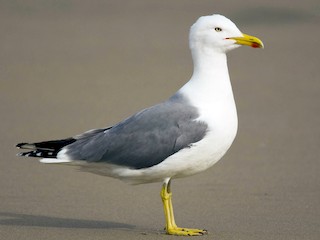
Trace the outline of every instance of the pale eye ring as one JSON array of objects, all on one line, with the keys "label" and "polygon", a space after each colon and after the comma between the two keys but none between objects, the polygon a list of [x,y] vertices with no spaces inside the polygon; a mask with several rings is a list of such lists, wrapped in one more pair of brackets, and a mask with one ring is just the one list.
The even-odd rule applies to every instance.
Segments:
[{"label": "pale eye ring", "polygon": [[221,32],[223,30],[219,27],[215,27],[215,31],[217,32]]}]

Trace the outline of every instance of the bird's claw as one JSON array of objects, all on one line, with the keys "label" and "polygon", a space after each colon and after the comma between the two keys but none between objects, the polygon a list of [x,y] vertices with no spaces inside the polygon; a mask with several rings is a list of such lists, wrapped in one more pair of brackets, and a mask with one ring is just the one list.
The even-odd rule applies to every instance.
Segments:
[{"label": "bird's claw", "polygon": [[208,234],[208,231],[204,229],[203,230],[199,229],[183,228],[178,227],[174,227],[174,228],[165,229],[167,234],[171,235],[184,236],[200,236]]}]

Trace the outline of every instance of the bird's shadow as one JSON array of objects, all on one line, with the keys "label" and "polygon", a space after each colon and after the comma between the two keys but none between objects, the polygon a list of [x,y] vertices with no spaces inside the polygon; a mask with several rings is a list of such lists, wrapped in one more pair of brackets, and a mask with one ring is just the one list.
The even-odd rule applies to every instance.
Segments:
[{"label": "bird's shadow", "polygon": [[16,213],[0,212],[0,225],[15,226],[30,226],[43,227],[66,228],[77,228],[100,229],[122,229],[131,230],[135,229],[135,226],[127,224],[108,221],[86,220],[80,219],[64,218],[44,216],[38,215],[22,214]]}]

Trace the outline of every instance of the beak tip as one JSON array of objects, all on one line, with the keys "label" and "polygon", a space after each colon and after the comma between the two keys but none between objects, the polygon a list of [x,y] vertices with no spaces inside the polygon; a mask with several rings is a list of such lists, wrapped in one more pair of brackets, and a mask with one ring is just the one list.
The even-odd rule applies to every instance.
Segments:
[{"label": "beak tip", "polygon": [[254,42],[254,44],[253,42],[251,46],[254,48],[259,48],[264,49],[264,45],[261,41],[261,43],[258,43]]}]

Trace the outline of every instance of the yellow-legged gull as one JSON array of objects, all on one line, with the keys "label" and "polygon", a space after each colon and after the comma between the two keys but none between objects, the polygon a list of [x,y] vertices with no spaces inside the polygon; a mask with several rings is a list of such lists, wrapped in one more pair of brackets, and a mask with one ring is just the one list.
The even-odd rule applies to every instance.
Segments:
[{"label": "yellow-legged gull", "polygon": [[136,184],[154,182],[163,182],[161,193],[166,221],[166,233],[176,235],[204,235],[207,230],[182,228],[178,227],[175,222],[171,198],[172,195],[170,185],[172,179],[189,176],[204,171],[216,163],[224,155],[231,145],[236,135],[238,122],[236,108],[228,72],[226,53],[244,44],[256,48],[263,48],[263,43],[258,38],[241,33],[234,23],[222,15],[215,14],[201,17],[192,26],[190,32],[190,45],[194,66],[193,74],[190,80],[169,99],[159,104],[143,110],[111,127],[100,129],[95,129],[67,139],[32,143],[21,143],[17,145],[18,148],[31,150],[19,154],[19,156],[32,157],[40,157],[42,163],[55,163],[80,166],[84,170],[98,174],[112,177]]}]

